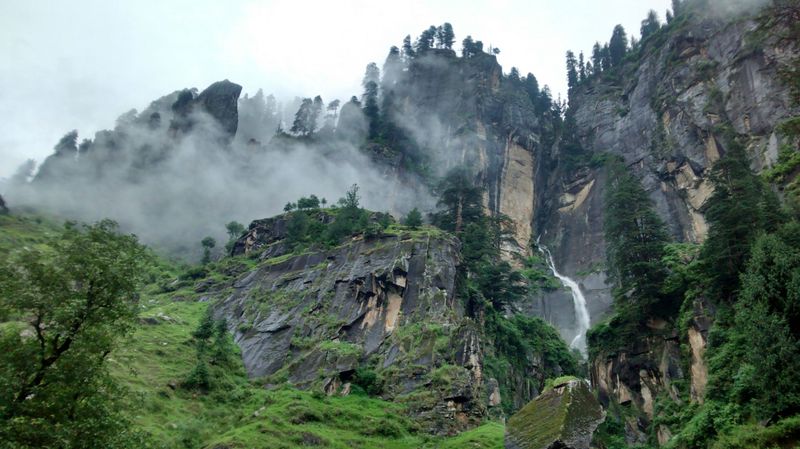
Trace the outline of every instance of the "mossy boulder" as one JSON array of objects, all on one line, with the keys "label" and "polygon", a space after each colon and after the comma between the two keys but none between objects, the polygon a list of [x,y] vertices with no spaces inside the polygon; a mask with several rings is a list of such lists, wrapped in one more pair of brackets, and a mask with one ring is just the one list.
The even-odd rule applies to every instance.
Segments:
[{"label": "mossy boulder", "polygon": [[505,449],[588,449],[595,429],[605,420],[605,413],[593,394],[587,381],[573,379],[566,382],[558,384],[532,401],[509,419],[505,437]]}]

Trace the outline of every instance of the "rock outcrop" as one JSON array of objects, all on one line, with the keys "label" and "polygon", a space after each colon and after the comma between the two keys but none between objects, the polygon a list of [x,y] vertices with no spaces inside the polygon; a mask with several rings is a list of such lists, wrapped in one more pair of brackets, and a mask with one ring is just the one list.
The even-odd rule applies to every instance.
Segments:
[{"label": "rock outcrop", "polygon": [[[263,260],[254,269],[242,274],[232,286],[233,291],[214,307],[217,315],[226,318],[241,350],[245,366],[250,377],[263,379],[265,384],[275,384],[287,381],[297,386],[322,390],[330,394],[345,394],[357,380],[356,370],[366,369],[376,373],[383,383],[378,387],[383,397],[407,403],[415,416],[433,433],[450,433],[476,425],[485,415],[488,400],[484,391],[481,332],[464,314],[463,306],[456,295],[456,269],[459,262],[459,242],[445,235],[418,231],[370,238],[358,237],[335,249],[310,251],[299,255],[285,253],[285,217],[254,221],[247,234],[234,245],[234,254],[246,254]],[[322,211],[317,219],[328,222],[333,218]]]},{"label": "rock outcrop", "polygon": [[238,100],[242,90],[242,86],[231,82],[226,79],[212,84],[197,96],[196,102],[205,111],[218,122],[225,134],[225,138],[226,144],[230,142],[236,134],[238,125]]},{"label": "rock outcrop", "polygon": [[510,418],[507,424],[505,442],[505,449],[589,449],[593,433],[605,418],[605,413],[595,398],[587,381],[574,379],[555,386],[535,399]]},{"label": "rock outcrop", "polygon": [[0,214],[6,214],[10,211],[9,210],[2,196],[0,196]]}]

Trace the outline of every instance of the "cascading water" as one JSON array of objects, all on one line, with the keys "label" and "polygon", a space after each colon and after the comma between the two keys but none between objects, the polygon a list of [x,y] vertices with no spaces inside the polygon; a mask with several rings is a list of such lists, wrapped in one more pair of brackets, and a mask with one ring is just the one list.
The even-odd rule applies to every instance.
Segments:
[{"label": "cascading water", "polygon": [[554,276],[559,279],[562,284],[570,289],[572,295],[574,308],[577,321],[577,334],[570,344],[570,348],[577,348],[585,357],[587,352],[586,339],[586,333],[590,326],[590,317],[585,298],[578,284],[570,278],[559,273],[555,266],[554,261],[549,249],[539,244],[539,240],[537,237],[537,245],[540,251],[546,258],[548,264]]}]

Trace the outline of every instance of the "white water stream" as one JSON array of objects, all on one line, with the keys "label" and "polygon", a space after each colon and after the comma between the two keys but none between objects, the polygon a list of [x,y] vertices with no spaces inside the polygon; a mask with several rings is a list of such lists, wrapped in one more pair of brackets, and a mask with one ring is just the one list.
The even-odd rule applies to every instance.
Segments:
[{"label": "white water stream", "polygon": [[570,344],[570,348],[577,348],[585,357],[587,352],[586,339],[586,333],[590,326],[590,317],[585,298],[577,282],[566,276],[559,273],[555,266],[552,255],[547,248],[538,244],[537,238],[537,245],[540,251],[546,258],[549,266],[554,276],[560,280],[562,284],[570,289],[572,294],[574,309],[577,322],[577,334]]}]

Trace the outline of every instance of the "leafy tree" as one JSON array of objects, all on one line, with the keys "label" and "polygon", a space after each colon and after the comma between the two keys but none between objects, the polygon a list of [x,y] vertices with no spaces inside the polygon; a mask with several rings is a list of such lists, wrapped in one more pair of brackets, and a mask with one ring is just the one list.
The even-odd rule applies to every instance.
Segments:
[{"label": "leafy tree", "polygon": [[232,221],[225,225],[229,238],[230,239],[237,239],[244,232],[245,228],[240,222]]},{"label": "leafy tree", "polygon": [[610,66],[615,67],[621,63],[627,51],[628,39],[624,27],[621,25],[616,25],[613,31],[611,39],[609,42],[608,47],[610,62]]},{"label": "leafy tree", "polygon": [[422,215],[419,210],[415,207],[408,213],[404,221],[404,224],[412,229],[416,229],[422,225]]},{"label": "leafy tree", "polygon": [[664,254],[664,246],[669,240],[663,223],[653,209],[652,202],[636,178],[629,173],[621,161],[611,162],[610,183],[606,192],[605,205],[606,212],[604,226],[607,248],[609,275],[616,284],[615,302],[621,315],[627,312],[633,313],[635,317],[641,317],[653,312],[652,307],[659,300],[661,288],[666,276],[662,261]]},{"label": "leafy tree", "polygon": [[310,224],[308,215],[303,212],[299,211],[292,214],[287,224],[287,235],[286,239],[289,244],[295,245],[304,242],[308,234]]},{"label": "leafy tree", "polygon": [[301,210],[306,210],[319,209],[320,205],[320,200],[316,195],[312,194],[308,197],[300,198],[297,202],[297,208]]},{"label": "leafy tree", "polygon": [[473,221],[482,216],[482,208],[483,192],[482,188],[475,186],[470,173],[466,168],[456,167],[447,173],[439,186],[440,195],[438,204],[446,209],[436,217],[438,226],[446,230],[452,231],[458,234],[463,230],[465,222]]},{"label": "leafy tree", "polygon": [[201,239],[201,245],[203,248],[203,255],[202,264],[209,264],[211,257],[211,251],[216,245],[216,240],[209,236]]},{"label": "leafy tree", "polygon": [[0,261],[0,309],[8,312],[15,321],[7,322],[0,330],[0,441],[14,448],[47,448],[142,447],[143,442],[132,442],[136,437],[129,422],[120,414],[124,393],[109,373],[106,360],[124,336],[133,330],[138,312],[138,289],[149,256],[134,236],[117,235],[117,226],[113,221],[106,220],[81,228],[68,225],[61,235],[50,243],[48,249],[23,248]]},{"label": "leafy tree", "polygon": [[344,197],[339,200],[340,206],[344,209],[358,209],[360,206],[360,202],[359,187],[357,184],[353,184],[346,192]]},{"label": "leafy tree", "polygon": [[286,212],[290,212],[295,209],[297,208],[296,204],[292,202],[289,202],[284,206],[283,211]]},{"label": "leafy tree", "polygon": [[641,38],[643,42],[650,36],[655,33],[660,29],[661,25],[658,15],[655,11],[651,9],[648,13],[647,18],[641,22]]}]

